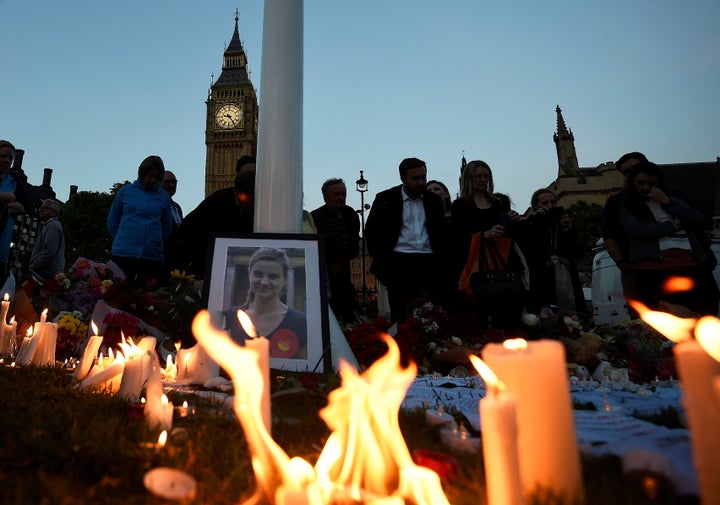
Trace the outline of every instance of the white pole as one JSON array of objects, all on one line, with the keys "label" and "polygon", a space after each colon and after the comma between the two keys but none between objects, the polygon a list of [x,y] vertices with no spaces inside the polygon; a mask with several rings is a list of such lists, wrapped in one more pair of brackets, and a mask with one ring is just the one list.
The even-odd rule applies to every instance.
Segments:
[{"label": "white pole", "polygon": [[303,0],[265,0],[263,35],[257,170],[254,230],[258,232],[297,233],[302,231],[302,164],[303,52]]}]

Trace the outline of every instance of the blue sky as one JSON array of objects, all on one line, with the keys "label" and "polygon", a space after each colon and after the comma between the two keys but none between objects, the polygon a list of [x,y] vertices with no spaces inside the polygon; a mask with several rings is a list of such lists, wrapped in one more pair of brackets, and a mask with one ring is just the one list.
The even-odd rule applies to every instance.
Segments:
[{"label": "blue sky", "polygon": [[[368,0],[361,2],[310,0],[305,2],[304,145],[304,207],[310,210],[322,204],[320,187],[325,178],[342,177],[349,183],[348,203],[359,209],[360,199],[353,186],[362,168],[370,184],[368,202],[376,192],[399,183],[397,167],[403,157],[416,156],[427,161],[429,177],[442,180],[456,193],[460,156],[487,161],[494,170],[496,190],[511,194],[517,210],[525,210],[532,192],[554,180],[558,165],[552,136],[556,126],[555,106],[559,104],[575,138],[580,166],[595,166],[628,151],[641,150],[658,163],[713,161],[720,153],[720,1],[645,0],[492,2],[480,0]],[[2,50],[0,135],[27,152],[23,166],[33,183],[40,184],[44,167],[54,168],[53,185],[60,199],[66,200],[71,183],[89,191],[107,191],[114,182],[134,179],[141,159],[158,153],[180,181],[176,198],[187,214],[203,199],[205,103],[212,74],[220,75],[223,49],[233,33],[235,7],[240,11],[239,26],[254,84],[260,92],[263,1],[192,1],[0,0],[0,46]]]}]

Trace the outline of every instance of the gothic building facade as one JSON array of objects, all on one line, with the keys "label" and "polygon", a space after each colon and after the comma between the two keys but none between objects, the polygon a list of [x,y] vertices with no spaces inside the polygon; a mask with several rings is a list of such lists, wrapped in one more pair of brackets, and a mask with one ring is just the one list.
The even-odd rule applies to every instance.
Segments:
[{"label": "gothic building facade", "polygon": [[[572,130],[567,127],[561,110],[558,105],[556,109],[557,121],[557,130],[553,136],[556,147],[558,162],[557,178],[546,187],[557,195],[559,205],[567,208],[580,201],[597,204],[602,206],[610,195],[622,189],[623,181],[622,175],[616,168],[614,161],[609,161],[594,167],[579,167]],[[686,194],[707,216],[720,216],[720,157],[714,161],[706,162],[693,162],[669,164],[658,164],[665,175],[668,185]],[[624,153],[613,153],[618,157]]]},{"label": "gothic building facade", "polygon": [[230,42],[224,51],[222,70],[218,79],[211,84],[206,103],[206,122],[205,139],[206,147],[205,186],[205,197],[219,189],[233,186],[237,160],[244,155],[256,156],[258,129],[258,104],[255,89],[251,81],[247,67],[247,57],[239,36],[238,25],[239,14],[236,9],[234,31]]}]

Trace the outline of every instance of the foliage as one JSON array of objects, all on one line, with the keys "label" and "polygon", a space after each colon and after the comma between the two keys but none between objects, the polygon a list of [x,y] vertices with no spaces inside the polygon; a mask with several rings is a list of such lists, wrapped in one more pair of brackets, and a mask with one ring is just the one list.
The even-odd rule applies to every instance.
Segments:
[{"label": "foliage", "polygon": [[130,182],[126,181],[113,184],[109,192],[97,192],[81,191],[73,194],[61,208],[59,219],[63,225],[66,244],[66,261],[74,261],[77,257],[96,258],[103,261],[109,259],[111,250],[112,240],[107,230],[106,220],[115,195],[120,188]]},{"label": "foliage", "polygon": [[602,206],[584,201],[578,201],[567,209],[570,216],[573,227],[577,232],[585,253],[582,262],[581,270],[590,271],[592,268],[592,263],[594,255],[593,249],[597,241],[602,235]]},{"label": "foliage", "polygon": [[112,242],[106,226],[106,219],[114,197],[107,193],[82,191],[72,195],[68,201],[62,206],[59,219],[63,225],[66,244],[66,261],[73,261],[78,257],[98,258],[105,259],[109,258]]}]

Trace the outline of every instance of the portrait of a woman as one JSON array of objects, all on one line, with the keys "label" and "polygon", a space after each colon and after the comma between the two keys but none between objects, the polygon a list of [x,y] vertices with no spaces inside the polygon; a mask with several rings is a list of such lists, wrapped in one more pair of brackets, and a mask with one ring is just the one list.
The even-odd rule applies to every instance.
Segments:
[{"label": "portrait of a woman", "polygon": [[251,256],[248,266],[248,287],[246,300],[242,305],[233,307],[226,312],[226,326],[234,340],[241,343],[249,337],[237,318],[237,310],[243,310],[250,317],[257,335],[265,337],[270,341],[270,358],[307,359],[307,322],[305,314],[287,305],[284,301],[289,278],[290,264],[285,250],[271,247],[263,247],[257,249]]}]

